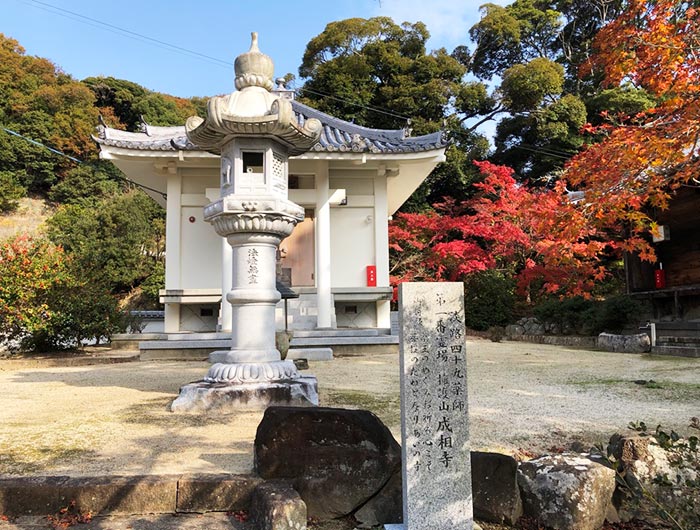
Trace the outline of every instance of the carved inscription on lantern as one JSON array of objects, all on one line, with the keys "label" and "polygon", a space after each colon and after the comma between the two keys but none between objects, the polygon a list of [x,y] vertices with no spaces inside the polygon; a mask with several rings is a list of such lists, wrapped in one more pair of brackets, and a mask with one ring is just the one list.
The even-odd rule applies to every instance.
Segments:
[{"label": "carved inscription on lantern", "polygon": [[467,404],[467,370],[465,344],[463,285],[459,283],[405,283],[400,285],[402,426],[404,462],[404,523],[424,529],[473,528]]},{"label": "carved inscription on lantern", "polygon": [[247,265],[248,280],[250,284],[257,284],[260,270],[258,261],[259,255],[258,250],[254,248],[249,248],[247,254],[246,266]]}]

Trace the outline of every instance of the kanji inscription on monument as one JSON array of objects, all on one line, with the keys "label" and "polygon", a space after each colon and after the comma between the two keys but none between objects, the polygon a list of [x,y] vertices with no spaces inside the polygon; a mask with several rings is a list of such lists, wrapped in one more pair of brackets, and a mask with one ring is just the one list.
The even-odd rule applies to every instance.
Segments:
[{"label": "kanji inscription on monument", "polygon": [[404,525],[409,530],[473,530],[473,517],[467,401],[467,372],[465,340],[463,283],[402,283],[399,291],[401,362],[401,381]]}]

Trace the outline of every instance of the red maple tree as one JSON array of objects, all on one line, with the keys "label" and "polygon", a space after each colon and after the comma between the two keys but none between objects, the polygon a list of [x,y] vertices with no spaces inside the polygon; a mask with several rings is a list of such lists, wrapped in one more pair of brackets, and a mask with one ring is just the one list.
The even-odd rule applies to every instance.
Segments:
[{"label": "red maple tree", "polygon": [[698,141],[700,137],[700,10],[697,2],[683,2],[668,0],[629,0],[626,11],[600,31],[593,43],[597,52],[585,66],[585,73],[602,73],[606,86],[618,86],[626,83],[645,90],[655,98],[656,106],[635,116],[617,117],[598,127],[587,126],[587,130],[601,136],[602,140],[571,160],[564,176],[573,185],[585,191],[584,212],[597,225],[621,225],[628,231],[621,247],[626,250],[638,252],[642,259],[654,260],[654,253],[644,236],[657,228],[653,219],[649,217],[647,207],[666,208],[675,190],[682,186],[699,184],[700,161]]},{"label": "red maple tree", "polygon": [[464,281],[469,274],[488,269],[503,270],[517,279],[519,291],[527,300],[541,294],[588,295],[595,285],[607,276],[604,261],[616,247],[606,236],[591,225],[575,204],[570,201],[562,183],[553,190],[531,189],[513,179],[513,169],[485,162],[476,162],[486,179],[477,186],[480,192],[472,199],[460,204],[450,199],[434,206],[436,211],[425,213],[399,213],[390,225],[390,246],[393,256],[392,283],[403,281]]}]

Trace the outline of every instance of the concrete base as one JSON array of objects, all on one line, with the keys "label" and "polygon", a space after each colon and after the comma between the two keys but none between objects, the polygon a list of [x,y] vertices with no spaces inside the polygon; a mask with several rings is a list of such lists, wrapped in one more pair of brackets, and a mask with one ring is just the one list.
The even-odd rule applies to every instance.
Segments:
[{"label": "concrete base", "polygon": [[170,404],[170,411],[178,413],[192,413],[215,412],[226,413],[246,409],[263,409],[269,406],[318,406],[317,379],[313,376],[300,376],[295,379],[282,381],[246,384],[207,383],[203,381],[196,382],[183,386],[178,397]]},{"label": "concrete base", "polygon": [[311,361],[329,361],[333,359],[333,350],[330,348],[290,348],[287,353],[286,358],[287,360],[305,359]]}]

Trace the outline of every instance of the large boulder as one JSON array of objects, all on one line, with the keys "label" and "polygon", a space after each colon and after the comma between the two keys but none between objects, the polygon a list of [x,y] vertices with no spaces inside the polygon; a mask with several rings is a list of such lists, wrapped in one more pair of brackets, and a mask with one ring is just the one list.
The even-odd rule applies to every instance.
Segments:
[{"label": "large boulder", "polygon": [[539,520],[544,526],[560,530],[597,530],[602,527],[612,500],[615,484],[615,471],[603,465],[596,463],[582,455],[562,454],[543,457],[520,463],[518,479],[522,491],[525,513]]},{"label": "large boulder", "polygon": [[597,343],[597,347],[602,350],[611,352],[630,353],[644,353],[651,351],[651,342],[650,338],[647,334],[619,335],[607,333],[602,333],[598,335]]},{"label": "large boulder", "polygon": [[380,491],[401,467],[400,447],[386,426],[370,411],[316,407],[312,408],[270,407],[266,411],[257,431],[254,446],[254,462],[257,473],[264,479],[290,479],[306,504],[308,516],[323,521],[345,516],[355,511]]},{"label": "large boulder", "polygon": [[519,519],[523,512],[522,502],[517,480],[518,463],[514,458],[503,454],[473,451],[471,455],[471,467],[474,517],[483,521],[512,525]]}]

